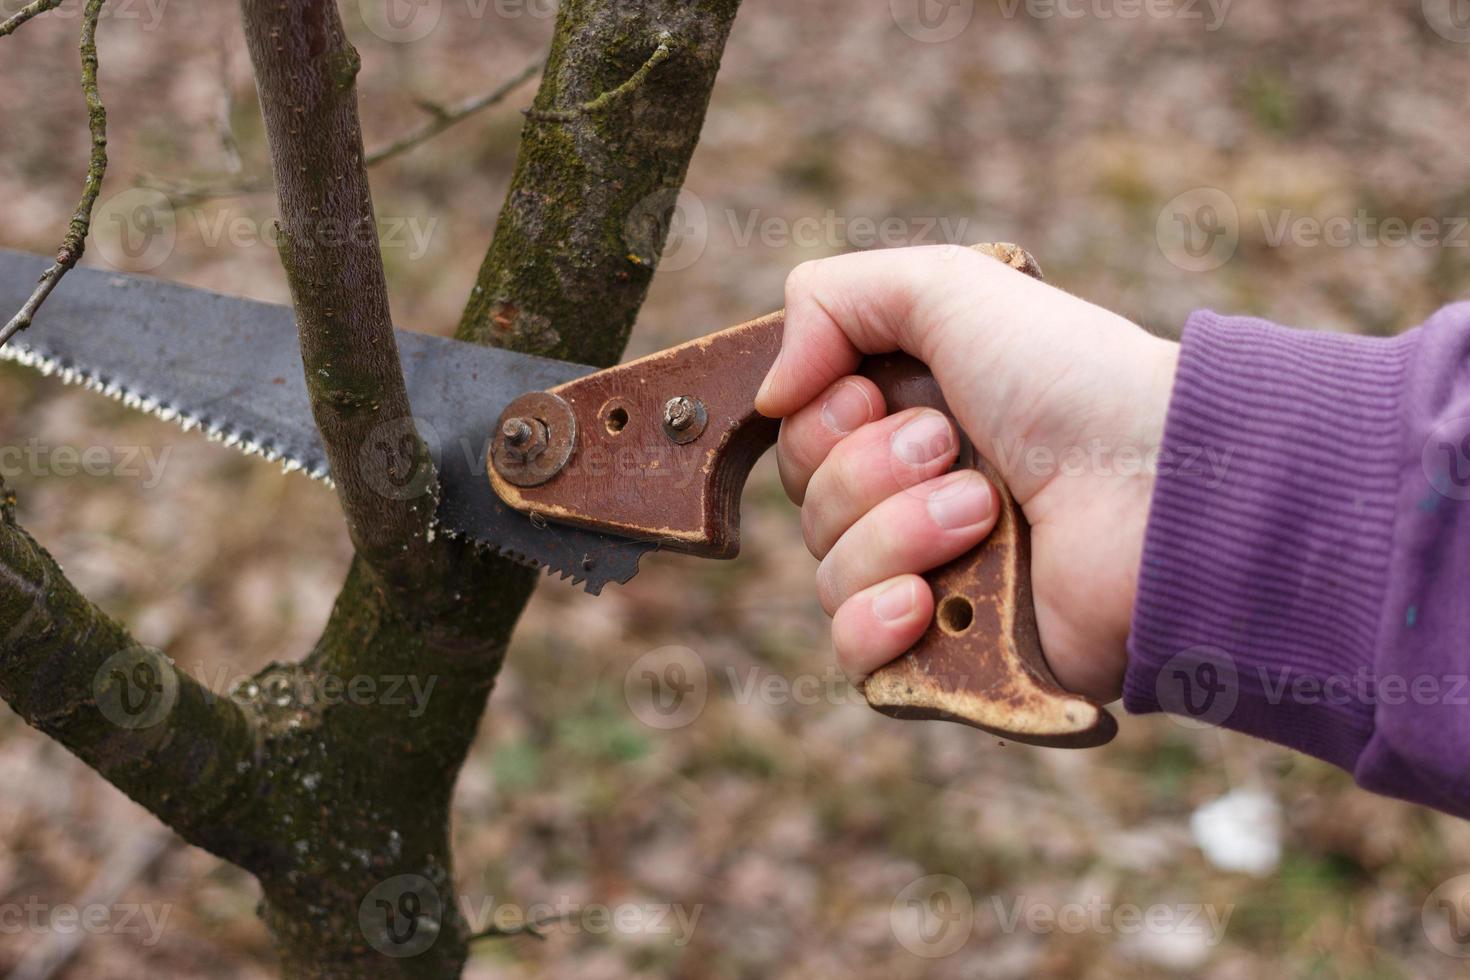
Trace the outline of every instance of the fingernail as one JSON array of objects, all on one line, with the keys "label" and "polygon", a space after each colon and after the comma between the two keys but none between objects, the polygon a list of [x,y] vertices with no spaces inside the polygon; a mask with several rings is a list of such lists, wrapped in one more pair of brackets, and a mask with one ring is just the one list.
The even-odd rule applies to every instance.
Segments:
[{"label": "fingernail", "polygon": [[871,603],[874,615],[879,621],[890,622],[900,620],[909,614],[915,606],[914,581],[906,579],[889,587],[875,596]]},{"label": "fingernail", "polygon": [[765,399],[769,394],[775,376],[780,363],[783,351],[778,351],[778,353],[767,373],[767,374],[758,390],[755,401],[759,402]]},{"label": "fingernail", "polygon": [[899,461],[912,465],[927,463],[947,454],[953,448],[953,436],[951,424],[946,417],[936,411],[926,411],[897,431],[892,440],[892,453]]},{"label": "fingernail", "polygon": [[930,495],[927,501],[927,508],[932,520],[941,528],[951,530],[969,527],[990,519],[996,508],[994,493],[988,482],[979,474],[973,471],[964,471],[953,475]]},{"label": "fingernail", "polygon": [[822,422],[829,428],[840,434],[850,433],[868,421],[872,413],[872,406],[867,393],[861,385],[847,380],[835,388],[824,403],[820,413]]}]

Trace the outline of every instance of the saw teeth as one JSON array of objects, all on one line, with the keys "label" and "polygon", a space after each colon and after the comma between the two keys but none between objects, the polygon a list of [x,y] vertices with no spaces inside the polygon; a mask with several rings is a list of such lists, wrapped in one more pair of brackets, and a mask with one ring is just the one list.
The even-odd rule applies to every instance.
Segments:
[{"label": "saw teeth", "polygon": [[216,425],[152,397],[131,391],[114,379],[76,367],[43,351],[25,346],[17,340],[0,348],[0,360],[13,362],[36,370],[45,377],[57,376],[64,384],[78,386],[99,393],[127,407],[176,425],[186,432],[200,429],[207,438],[247,455],[260,457],[269,462],[281,462],[284,474],[300,470],[312,479],[334,487],[325,460],[302,460],[288,456],[275,446],[258,443],[243,433]]}]

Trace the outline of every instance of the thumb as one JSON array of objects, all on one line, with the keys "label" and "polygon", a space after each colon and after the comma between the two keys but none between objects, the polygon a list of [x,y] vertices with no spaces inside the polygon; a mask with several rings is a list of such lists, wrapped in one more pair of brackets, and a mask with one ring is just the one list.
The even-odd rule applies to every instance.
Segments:
[{"label": "thumb", "polygon": [[839,378],[854,373],[863,355],[902,350],[928,363],[937,340],[924,315],[944,287],[988,271],[986,265],[1003,268],[995,259],[961,246],[926,246],[909,248],[860,252],[804,263],[793,270],[786,282],[786,316],[782,348],[756,397],[755,408],[767,417],[784,417],[804,406]]}]

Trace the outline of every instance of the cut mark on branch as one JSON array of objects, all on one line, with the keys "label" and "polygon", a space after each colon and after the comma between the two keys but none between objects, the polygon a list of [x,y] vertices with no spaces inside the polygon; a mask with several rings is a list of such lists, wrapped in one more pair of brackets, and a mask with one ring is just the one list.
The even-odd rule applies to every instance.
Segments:
[{"label": "cut mark on branch", "polygon": [[[14,335],[30,326],[36,313],[62,278],[82,258],[93,212],[107,166],[106,139],[106,111],[99,93],[96,28],[104,0],[87,0],[83,13],[79,46],[82,65],[82,87],[86,100],[91,138],[91,148],[82,196],[70,220],[67,233],[58,249],[54,264],[45,270],[32,293],[20,310],[0,330],[0,346],[4,346]],[[59,5],[60,0],[36,0],[0,25],[0,37],[5,36],[39,13]]]},{"label": "cut mark on branch", "polygon": [[674,49],[673,36],[667,31],[662,31],[657,37],[659,44],[653,53],[629,78],[615,88],[606,91],[589,101],[570,109],[542,111],[533,108],[524,110],[525,115],[533,121],[563,123],[572,121],[580,116],[596,114],[605,110],[641,87],[654,69],[671,57]]}]

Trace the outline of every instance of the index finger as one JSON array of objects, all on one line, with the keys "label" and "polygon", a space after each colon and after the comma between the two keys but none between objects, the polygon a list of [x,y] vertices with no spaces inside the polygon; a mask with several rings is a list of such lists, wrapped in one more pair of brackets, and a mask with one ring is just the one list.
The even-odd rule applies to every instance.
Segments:
[{"label": "index finger", "polygon": [[755,400],[756,409],[769,417],[786,417],[805,405],[839,378],[854,372],[863,355],[903,350],[927,362],[930,345],[919,316],[929,291],[942,281],[964,272],[948,262],[995,262],[988,257],[961,246],[927,246],[854,253],[802,264],[792,271],[786,283],[786,317],[782,348]]}]

